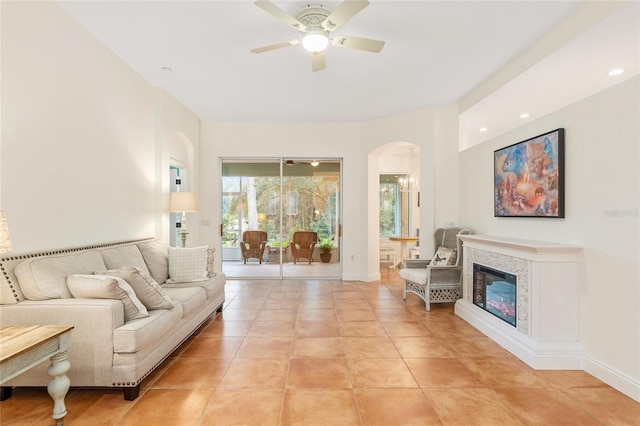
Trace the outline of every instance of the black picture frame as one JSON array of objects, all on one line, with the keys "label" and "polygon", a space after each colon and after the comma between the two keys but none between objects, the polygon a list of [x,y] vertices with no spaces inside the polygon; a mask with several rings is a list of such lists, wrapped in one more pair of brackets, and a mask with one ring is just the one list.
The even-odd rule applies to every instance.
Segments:
[{"label": "black picture frame", "polygon": [[494,151],[494,217],[528,217],[565,218],[565,128],[559,128],[551,131]]}]

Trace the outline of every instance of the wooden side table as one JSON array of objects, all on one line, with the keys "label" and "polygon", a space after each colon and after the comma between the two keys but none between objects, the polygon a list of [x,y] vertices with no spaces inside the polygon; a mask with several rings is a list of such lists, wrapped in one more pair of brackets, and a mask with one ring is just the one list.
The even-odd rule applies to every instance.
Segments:
[{"label": "wooden side table", "polygon": [[398,265],[402,265],[402,262],[406,259],[407,245],[408,242],[414,242],[419,240],[419,237],[403,236],[393,236],[388,238],[391,241],[399,241],[401,244],[401,258],[399,262],[398,261]]},{"label": "wooden side table", "polygon": [[[32,325],[28,326],[12,326],[0,328],[0,385],[39,364],[49,358],[51,364],[47,372],[53,377],[46,389],[54,401],[53,418],[57,425],[62,425],[67,412],[64,399],[70,387],[70,381],[66,374],[71,366],[67,358],[67,352],[70,342],[72,326],[58,325]],[[10,388],[3,388],[2,399],[7,399],[11,394]]]}]

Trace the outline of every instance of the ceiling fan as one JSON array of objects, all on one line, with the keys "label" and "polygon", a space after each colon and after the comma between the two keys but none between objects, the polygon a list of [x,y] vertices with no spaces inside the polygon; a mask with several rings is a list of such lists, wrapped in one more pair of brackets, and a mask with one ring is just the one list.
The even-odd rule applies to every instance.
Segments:
[{"label": "ceiling fan", "polygon": [[300,31],[303,35],[301,40],[293,40],[252,49],[252,53],[262,53],[282,48],[293,46],[300,44],[312,54],[312,71],[319,71],[325,69],[326,65],[324,52],[330,41],[333,46],[354,49],[377,53],[381,51],[385,43],[384,41],[349,36],[333,35],[332,32],[348,21],[369,4],[368,0],[346,0],[333,10],[326,6],[319,4],[310,4],[300,7],[294,18],[268,0],[256,0],[255,4],[293,29]]}]

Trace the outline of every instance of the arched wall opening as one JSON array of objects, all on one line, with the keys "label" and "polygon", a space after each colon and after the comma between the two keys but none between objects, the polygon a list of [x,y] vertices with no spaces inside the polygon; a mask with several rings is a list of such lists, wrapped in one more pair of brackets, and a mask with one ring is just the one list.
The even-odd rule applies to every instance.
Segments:
[{"label": "arched wall opening", "polygon": [[[421,149],[419,145],[405,141],[395,141],[382,144],[371,150],[368,156],[369,213],[368,217],[369,229],[369,251],[368,256],[369,272],[379,274],[380,266],[394,267],[400,263],[402,259],[401,243],[388,239],[391,235],[418,236],[421,221],[420,204],[420,188],[422,184]],[[417,178],[406,191],[401,190],[402,179],[407,177],[410,172]],[[417,256],[419,252],[415,248],[406,252],[412,256]],[[409,248],[419,246],[414,243],[408,245]]]}]

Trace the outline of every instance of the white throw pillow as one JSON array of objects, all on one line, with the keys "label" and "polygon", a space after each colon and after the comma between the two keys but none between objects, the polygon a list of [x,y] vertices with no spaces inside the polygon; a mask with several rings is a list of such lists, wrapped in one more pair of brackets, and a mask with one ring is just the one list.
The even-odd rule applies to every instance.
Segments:
[{"label": "white throw pillow", "polygon": [[448,262],[452,255],[454,250],[446,247],[439,247],[429,264],[431,266],[447,266]]},{"label": "white throw pillow", "polygon": [[169,278],[166,283],[194,282],[208,279],[207,266],[209,246],[203,246],[191,248],[182,248],[168,247]]},{"label": "white throw pillow", "polygon": [[131,286],[124,280],[118,277],[99,275],[74,274],[67,276],[67,283],[69,290],[74,298],[115,299],[121,300],[124,306],[125,321],[150,316],[146,308],[137,297]]},{"label": "white throw pillow", "polygon": [[127,266],[122,268],[96,272],[96,274],[101,275],[118,277],[124,279],[133,289],[136,295],[145,306],[149,310],[159,309],[173,309],[174,307],[171,299],[164,289],[148,274],[140,268],[133,266]]}]

